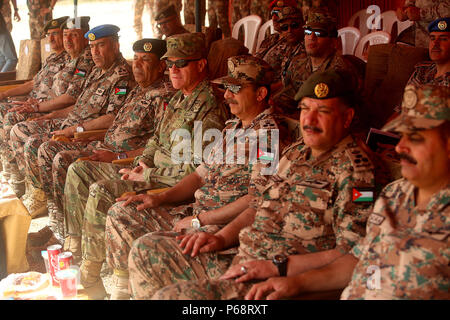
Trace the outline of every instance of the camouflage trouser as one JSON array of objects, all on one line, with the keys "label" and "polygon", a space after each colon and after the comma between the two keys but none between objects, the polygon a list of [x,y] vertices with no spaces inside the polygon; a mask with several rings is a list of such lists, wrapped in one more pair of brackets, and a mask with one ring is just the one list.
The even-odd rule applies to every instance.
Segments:
[{"label": "camouflage trouser", "polygon": [[208,17],[210,26],[214,25],[220,27],[225,37],[231,37],[231,32],[228,17],[228,1],[224,0],[208,0]]},{"label": "camouflage trouser", "polygon": [[52,19],[52,14],[51,12],[43,16],[36,12],[32,12],[34,13],[29,13],[29,19],[30,35],[31,39],[36,40],[41,40],[43,34],[43,30],[46,23]]},{"label": "camouflage trouser", "polygon": [[[25,174],[26,162],[37,162],[37,152],[40,144],[50,139],[52,137],[50,131],[59,130],[63,119],[54,119],[50,120],[21,122],[13,126],[10,132],[10,145],[13,151],[13,153],[20,170]],[[38,170],[34,175],[36,177],[40,176]],[[32,181],[37,184],[39,181]]]},{"label": "camouflage trouser", "polygon": [[1,10],[1,14],[3,17],[8,30],[10,33],[12,30],[12,25],[11,8],[10,1],[8,0],[4,0],[3,3],[3,4],[0,10]]},{"label": "camouflage trouser", "polygon": [[[195,24],[195,0],[183,0],[184,12],[184,18],[185,24]],[[201,26],[205,25],[206,4],[206,0],[201,0],[200,3],[200,16]]]},{"label": "camouflage trouser", "polygon": [[122,206],[123,202],[119,202],[111,206],[108,212],[106,220],[105,238],[106,246],[106,259],[109,266],[113,269],[128,270],[128,257],[133,241],[150,232],[157,231],[167,231],[172,230],[174,223],[184,216],[180,213],[184,212],[181,207],[177,207],[177,210],[172,211],[173,207],[162,207],[151,209],[147,209],[139,211],[136,208],[136,204],[132,203],[125,207]]},{"label": "camouflage trouser", "polygon": [[140,182],[124,180],[120,180],[121,176],[118,172],[123,166],[107,163],[88,161],[79,161],[71,164],[68,169],[65,186],[63,204],[66,229],[69,236],[82,236],[82,255],[85,260],[100,262],[104,261],[105,257],[105,247],[104,243],[106,216],[108,210],[124,192],[146,190],[151,188],[151,184],[146,182]]},{"label": "camouflage trouser", "polygon": [[214,279],[222,275],[227,269],[231,263],[233,255],[221,255],[214,253],[201,254],[194,257],[187,255],[183,255],[181,248],[175,238],[153,235],[150,233],[141,237],[134,242],[131,249],[128,262],[129,270],[129,278],[131,289],[131,294],[134,299],[150,299],[156,292],[165,287],[177,283],[192,280]]},{"label": "camouflage trouser", "polygon": [[134,3],[134,28],[137,35],[139,39],[142,39],[143,24],[142,23],[142,16],[144,12],[145,7],[149,8],[150,12],[150,22],[152,27],[155,23],[154,19],[153,10],[151,9],[153,6],[153,1],[155,0],[135,0]]},{"label": "camouflage trouser", "polygon": [[[52,202],[52,206],[49,205],[48,211],[49,217],[49,225],[52,231],[61,239],[65,239],[64,220],[62,197],[64,193],[64,187],[66,178],[67,170],[71,163],[75,161],[80,157],[91,155],[93,147],[90,148],[86,143],[68,143],[50,140],[41,144],[38,150],[37,168],[39,172],[39,178],[42,189],[47,196],[48,202]],[[38,180],[34,176],[32,180]]]}]

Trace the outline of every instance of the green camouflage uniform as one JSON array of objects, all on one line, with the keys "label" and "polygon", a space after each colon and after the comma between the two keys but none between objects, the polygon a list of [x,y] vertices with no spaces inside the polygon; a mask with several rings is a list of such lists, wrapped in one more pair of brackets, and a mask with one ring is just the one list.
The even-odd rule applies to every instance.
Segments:
[{"label": "green camouflage uniform", "polygon": [[[53,77],[52,87],[45,90],[46,96],[45,100],[50,100],[64,94],[66,94],[76,100],[81,93],[82,88],[85,81],[94,66],[90,50],[87,46],[84,51],[78,58],[72,59],[57,73]],[[4,116],[3,127],[5,137],[9,137],[11,129],[14,125],[31,117],[35,117],[38,115],[42,115],[44,113],[31,113],[19,114],[15,112],[9,112]],[[6,157],[8,161],[13,161],[14,154],[9,145],[6,145],[8,151]]]},{"label": "green camouflage uniform", "polygon": [[[184,20],[185,24],[195,24],[195,0],[183,0]],[[201,26],[205,25],[206,2],[206,0],[200,0],[200,16]],[[210,24],[211,26],[211,21]]]},{"label": "green camouflage uniform", "polygon": [[[230,156],[235,156],[237,149],[226,150],[227,140],[225,136],[227,130],[234,131],[240,128],[257,130],[279,130],[279,139],[278,150],[270,150],[274,152],[282,150],[291,141],[286,125],[278,115],[274,114],[273,108],[269,108],[257,116],[248,127],[243,128],[242,123],[238,118],[228,121],[223,133],[223,149],[216,150],[223,155],[223,163],[203,163],[196,170],[206,183],[195,192],[195,203],[176,207],[166,206],[138,211],[136,209],[136,205],[132,204],[123,208],[121,202],[115,204],[109,209],[106,221],[106,255],[109,266],[114,269],[128,270],[128,255],[133,241],[150,232],[163,230],[168,231],[172,229],[175,222],[184,217],[202,212],[208,212],[222,207],[237,200],[248,193],[253,166],[248,161],[250,150],[249,139],[245,140],[243,131],[235,136],[229,136],[237,140],[241,138],[245,143],[244,152],[246,156],[245,164],[226,163],[227,151]],[[218,226],[204,226],[201,228],[212,232]],[[268,132],[268,146],[271,146],[271,136]]]},{"label": "green camouflage uniform", "polygon": [[208,0],[208,18],[210,26],[216,26],[220,28],[225,38],[231,37],[231,31],[228,16],[228,6],[229,4],[228,0]]},{"label": "green camouflage uniform", "polygon": [[50,8],[50,0],[27,0],[27,4],[29,12],[29,21],[30,33],[31,39],[37,40],[41,40],[45,24],[52,19],[52,12],[48,13],[42,16],[40,12],[41,9]]},{"label": "green camouflage uniform", "polygon": [[120,180],[121,176],[118,172],[122,166],[105,163],[85,161],[73,163],[69,168],[64,193],[64,212],[68,235],[74,236],[82,236],[82,250],[83,260],[102,262],[105,258],[104,234],[107,211],[111,205],[115,203],[115,199],[125,192],[130,191],[138,191],[175,185],[180,179],[196,170],[193,162],[188,163],[174,164],[171,158],[172,148],[178,144],[170,139],[173,131],[180,128],[185,129],[192,135],[194,131],[194,121],[202,121],[202,132],[211,128],[222,129],[227,119],[227,112],[222,104],[217,104],[208,80],[203,80],[190,95],[185,97],[180,90],[173,96],[166,108],[164,116],[157,129],[155,134],[147,143],[142,155],[135,158],[132,168],[138,166],[140,160],[150,167],[144,170],[144,182],[138,182],[126,180]]},{"label": "green camouflage uniform", "polygon": [[413,84],[414,85],[421,85],[428,84],[442,86],[450,87],[450,71],[447,72],[438,77],[435,77],[437,70],[437,66],[435,62],[430,61],[426,61],[420,63],[416,65],[413,73],[408,81],[407,85]]},{"label": "green camouflage uniform", "polygon": [[[47,195],[49,202],[49,221],[51,228],[60,238],[64,240],[64,220],[62,200],[68,166],[79,157],[92,155],[93,150],[109,150],[116,153],[139,149],[145,146],[145,142],[154,134],[156,126],[160,122],[163,108],[169,101],[174,92],[174,90],[167,76],[156,81],[146,88],[137,86],[129,93],[124,103],[107,132],[103,141],[96,141],[89,143],[68,143],[56,141],[49,141],[42,143],[38,150],[37,166],[32,166],[34,170],[39,170],[39,176],[32,177],[32,181],[40,181],[42,189]],[[30,168],[29,173],[33,172]]]},{"label": "green camouflage uniform", "polygon": [[[367,229],[367,234],[363,241],[356,245],[351,252],[359,261],[354,270],[352,280],[342,294],[342,299],[427,299],[449,299],[450,280],[444,271],[449,267],[450,251],[449,229],[450,223],[450,184],[433,195],[424,211],[415,206],[415,187],[405,179],[400,179],[392,183],[385,188],[375,204],[374,211],[368,218]],[[368,287],[369,265],[379,267],[380,273],[380,285],[379,289]],[[395,214],[396,228],[392,227],[391,214]]]},{"label": "green camouflage uniform", "polygon": [[[39,146],[44,142],[50,139],[52,131],[59,130],[94,119],[109,113],[117,114],[125,101],[126,95],[115,93],[122,88],[130,91],[135,85],[131,69],[126,60],[120,55],[105,73],[100,68],[94,67],[81,88],[82,92],[75,103],[73,111],[69,113],[65,119],[57,119],[25,122],[21,122],[13,126],[10,133],[11,145],[17,162],[20,168],[25,168],[30,177],[39,177],[39,169],[36,167],[37,163],[37,154]],[[37,188],[41,188],[40,183],[35,178],[32,182]]]},{"label": "green camouflage uniform", "polygon": [[[373,164],[351,136],[347,136],[330,150],[316,158],[310,158],[311,149],[299,141],[285,149],[276,175],[253,177],[257,199],[253,205],[257,211],[253,225],[241,230],[239,236],[239,249],[231,264],[236,264],[252,260],[267,260],[278,254],[291,255],[336,249],[345,254],[364,236],[364,228],[367,217],[372,208],[372,202],[353,203],[355,189],[375,187]],[[220,254],[201,254],[194,258],[188,258],[182,254],[178,244],[172,239],[143,236],[134,242],[129,257],[130,282],[133,296],[138,299],[149,299],[160,289],[169,286],[155,294],[155,299],[242,299],[252,282],[238,285],[232,280],[226,281],[214,280],[226,271],[231,260]]]}]

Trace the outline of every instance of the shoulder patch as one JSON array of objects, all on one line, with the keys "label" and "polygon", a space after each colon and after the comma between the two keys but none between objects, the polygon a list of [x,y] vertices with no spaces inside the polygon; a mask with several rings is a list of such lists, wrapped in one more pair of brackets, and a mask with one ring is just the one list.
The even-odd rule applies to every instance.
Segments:
[{"label": "shoulder patch", "polygon": [[369,216],[368,221],[368,222],[377,225],[381,225],[381,223],[386,219],[383,216],[375,213],[373,213]]}]

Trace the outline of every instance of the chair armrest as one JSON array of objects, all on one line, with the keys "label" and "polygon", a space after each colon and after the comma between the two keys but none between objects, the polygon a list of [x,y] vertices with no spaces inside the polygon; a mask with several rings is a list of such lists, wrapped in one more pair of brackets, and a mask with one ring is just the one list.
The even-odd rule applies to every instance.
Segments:
[{"label": "chair armrest", "polygon": [[73,141],[69,138],[63,135],[53,135],[51,139],[51,140],[56,141],[66,142],[70,142]]},{"label": "chair armrest", "polygon": [[75,132],[74,134],[74,138],[77,139],[87,139],[93,137],[95,137],[95,140],[102,140],[104,137],[107,131],[107,129],[100,129],[98,130],[90,130],[82,132]]},{"label": "chair armrest", "polygon": [[114,160],[111,162],[114,164],[123,165],[127,165],[132,163],[133,162],[135,158],[133,157],[131,158],[120,159]]}]

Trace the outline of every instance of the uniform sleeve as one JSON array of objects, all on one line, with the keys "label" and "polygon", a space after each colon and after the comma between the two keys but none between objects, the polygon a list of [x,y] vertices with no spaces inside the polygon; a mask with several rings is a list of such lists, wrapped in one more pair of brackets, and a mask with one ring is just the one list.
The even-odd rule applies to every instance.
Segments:
[{"label": "uniform sleeve", "polygon": [[[350,174],[345,173],[338,183],[338,194],[333,207],[333,228],[336,238],[336,248],[344,254],[349,252],[352,248],[364,238],[365,234],[367,219],[373,209],[373,201],[361,202],[356,201],[353,195],[355,191],[359,192],[364,191],[372,192],[372,199],[374,191],[374,177],[372,169],[367,171]],[[348,173],[351,168],[347,168]]]},{"label": "uniform sleeve", "polygon": [[[84,84],[86,81],[92,69],[92,64],[87,61],[83,59],[83,61],[78,65],[77,65],[73,75],[72,80],[69,85],[65,93],[71,97],[75,100],[79,97],[83,89]],[[81,72],[80,74],[76,74],[76,70],[77,70]]]}]

